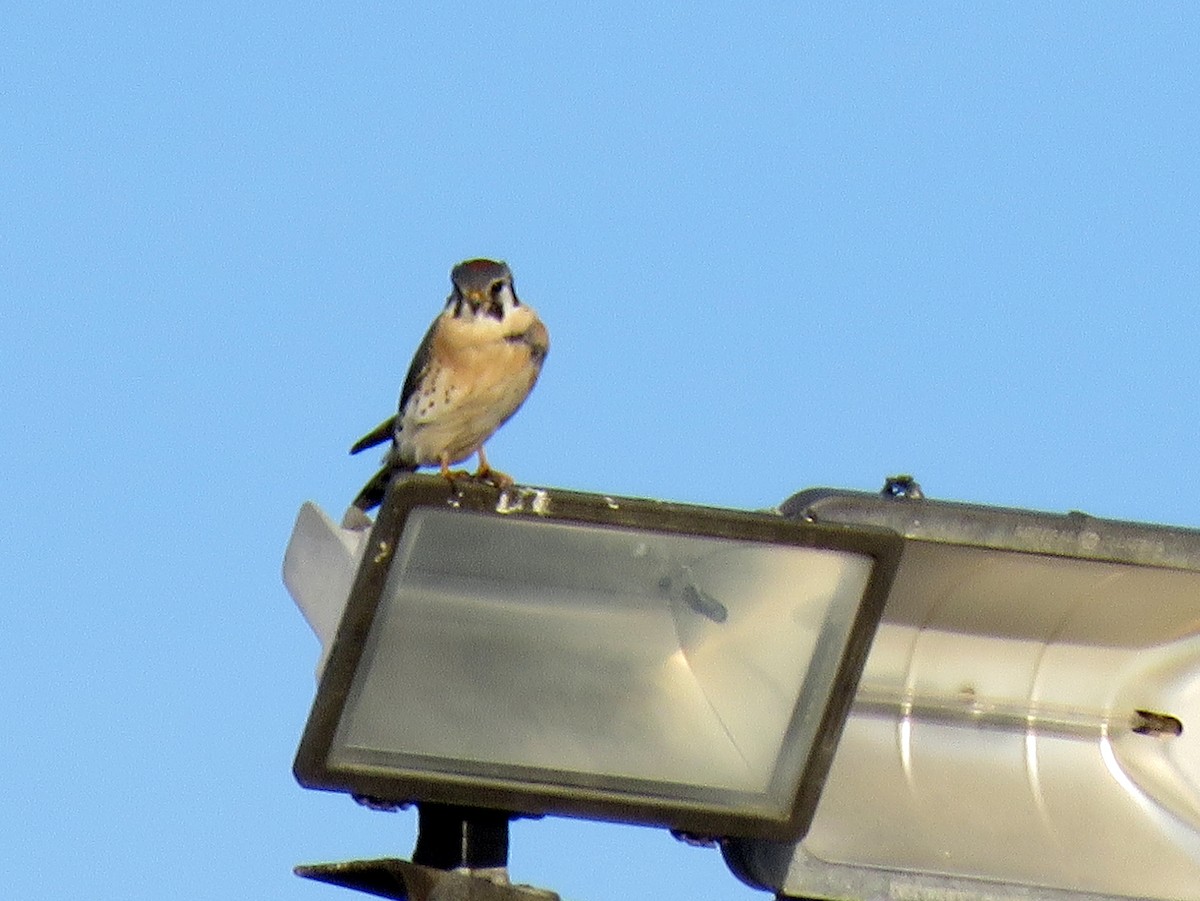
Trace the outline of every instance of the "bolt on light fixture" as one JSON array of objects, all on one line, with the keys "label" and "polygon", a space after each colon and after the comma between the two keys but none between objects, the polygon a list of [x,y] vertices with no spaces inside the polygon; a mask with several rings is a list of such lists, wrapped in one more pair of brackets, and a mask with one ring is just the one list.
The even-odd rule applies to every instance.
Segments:
[{"label": "bolt on light fixture", "polygon": [[963,901],[1082,901],[1086,899],[1200,900],[1200,531],[936,501],[890,484],[884,496],[825,490],[802,491],[783,506],[784,515],[806,521],[889,528],[906,537],[904,554],[815,818],[802,840],[783,843],[736,839],[722,844],[728,864],[744,881],[787,897],[871,901],[878,899],[952,898]]},{"label": "bolt on light fixture", "polygon": [[[366,539],[348,539],[343,550],[362,555],[294,765],[300,784],[391,802],[587,817],[656,825],[707,836],[750,836],[781,841],[802,835],[811,816],[900,554],[901,539],[884,528],[803,523],[778,516],[576,493],[449,483],[438,476],[413,476],[395,483]],[[320,549],[310,512],[302,515],[285,563],[285,580],[299,602],[341,554]]]}]

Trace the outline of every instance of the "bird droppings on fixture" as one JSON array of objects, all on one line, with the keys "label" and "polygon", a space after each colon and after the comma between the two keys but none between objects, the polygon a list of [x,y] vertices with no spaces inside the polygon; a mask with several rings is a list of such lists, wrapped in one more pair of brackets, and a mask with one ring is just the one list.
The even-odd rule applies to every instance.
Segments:
[{"label": "bird droppings on fixture", "polygon": [[504,514],[523,512],[529,512],[539,515],[546,515],[550,508],[550,497],[548,492],[544,490],[525,487],[514,487],[500,492],[495,509],[497,513]]}]

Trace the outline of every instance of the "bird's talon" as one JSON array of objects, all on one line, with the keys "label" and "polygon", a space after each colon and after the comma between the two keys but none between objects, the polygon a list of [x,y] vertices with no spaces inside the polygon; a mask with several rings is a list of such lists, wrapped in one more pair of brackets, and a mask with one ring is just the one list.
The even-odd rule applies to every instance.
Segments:
[{"label": "bird's talon", "polygon": [[510,476],[497,470],[488,468],[477,471],[473,476],[474,480],[485,482],[491,484],[499,489],[505,489],[514,485],[514,479]]}]

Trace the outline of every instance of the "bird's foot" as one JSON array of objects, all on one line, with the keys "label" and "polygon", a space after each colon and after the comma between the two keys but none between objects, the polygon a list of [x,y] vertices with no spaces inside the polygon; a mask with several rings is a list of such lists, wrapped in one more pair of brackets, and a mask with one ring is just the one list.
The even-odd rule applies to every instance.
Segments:
[{"label": "bird's foot", "polygon": [[505,489],[511,487],[514,483],[514,479],[507,474],[489,467],[481,467],[471,476],[475,480],[489,483],[500,489]]},{"label": "bird's foot", "polygon": [[459,480],[476,478],[468,470],[452,470],[448,468],[442,468],[440,475],[451,483],[453,483]]}]

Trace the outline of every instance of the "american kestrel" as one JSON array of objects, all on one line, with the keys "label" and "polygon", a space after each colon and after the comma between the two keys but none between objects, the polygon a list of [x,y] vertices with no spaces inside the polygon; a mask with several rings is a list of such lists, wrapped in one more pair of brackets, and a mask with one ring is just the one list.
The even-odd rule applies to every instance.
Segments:
[{"label": "american kestrel", "polygon": [[380,504],[389,480],[396,474],[436,464],[444,477],[455,478],[463,473],[452,473],[449,467],[477,453],[479,464],[474,476],[504,487],[512,483],[511,477],[490,468],[482,445],[520,408],[536,382],[549,347],[549,333],[535,311],[517,298],[507,264],[481,258],[460,263],[451,271],[452,289],[443,311],[434,320],[416,352],[401,390],[398,412],[353,445],[352,454],[391,440],[392,445],[383,459],[383,468],[367,483],[353,503],[365,512]]}]

